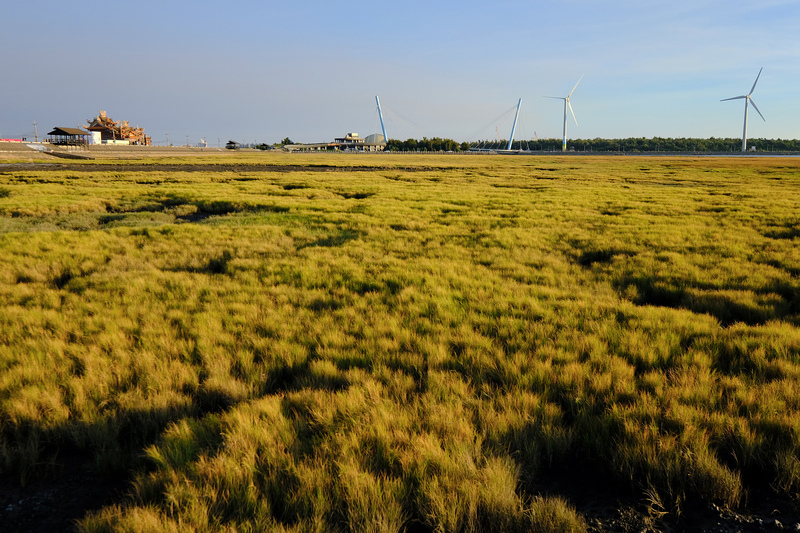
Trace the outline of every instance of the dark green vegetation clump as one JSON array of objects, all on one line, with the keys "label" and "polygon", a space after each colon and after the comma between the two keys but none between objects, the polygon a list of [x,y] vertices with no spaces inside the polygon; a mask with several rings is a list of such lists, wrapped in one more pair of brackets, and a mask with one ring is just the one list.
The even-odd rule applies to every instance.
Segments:
[{"label": "dark green vegetation clump", "polygon": [[[698,507],[745,509],[754,493],[790,500],[800,495],[800,216],[800,167],[791,159],[661,159],[450,156],[318,156],[264,154],[221,167],[158,170],[158,160],[110,170],[8,170],[0,173],[0,473],[14,473],[23,483],[56,473],[66,457],[83,457],[101,473],[130,476],[129,497],[81,520],[85,531],[341,530],[346,531],[581,531],[587,527],[568,490],[550,489],[551,480],[568,479],[646,506],[652,514],[679,524]],[[314,167],[323,164],[369,168],[334,173]]]}]

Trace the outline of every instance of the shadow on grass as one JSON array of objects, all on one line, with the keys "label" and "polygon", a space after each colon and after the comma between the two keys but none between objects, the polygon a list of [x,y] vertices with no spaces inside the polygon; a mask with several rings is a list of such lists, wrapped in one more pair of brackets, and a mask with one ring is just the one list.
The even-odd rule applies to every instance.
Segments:
[{"label": "shadow on grass", "polygon": [[162,408],[119,410],[90,423],[73,420],[54,426],[32,421],[11,422],[4,420],[0,426],[0,439],[3,443],[4,472],[0,476],[0,531],[70,531],[77,521],[91,512],[116,503],[123,503],[136,471],[146,467],[144,450],[159,442],[163,433],[171,424],[187,418],[199,419],[208,414],[226,412],[243,400],[225,391],[201,385],[189,394],[185,403]]},{"label": "shadow on grass", "polygon": [[353,192],[347,191],[334,191],[334,193],[340,196],[345,199],[365,199],[373,196],[376,194],[373,192],[361,192],[357,191]]},{"label": "shadow on grass", "polygon": [[588,268],[597,263],[602,264],[606,264],[611,262],[616,255],[630,255],[629,253],[621,250],[611,249],[598,249],[596,250],[586,250],[581,253],[577,260],[578,264],[584,267]]},{"label": "shadow on grass", "polygon": [[174,215],[176,220],[188,222],[200,222],[210,217],[238,213],[284,213],[291,211],[289,207],[267,204],[251,204],[221,200],[199,200],[177,195],[173,195],[153,200],[146,199],[126,205],[108,204],[106,209],[109,214],[100,217],[98,222],[102,225],[124,221],[127,214],[138,213],[170,213]]},{"label": "shadow on grass", "polygon": [[783,239],[788,240],[792,240],[800,237],[800,226],[788,223],[782,226],[775,226],[771,229],[763,233],[764,236],[771,239],[781,240]]},{"label": "shadow on grass", "polygon": [[[621,295],[636,304],[687,310],[695,313],[713,316],[724,327],[739,323],[750,325],[762,325],[771,320],[786,319],[797,313],[800,306],[800,299],[796,288],[788,286],[766,288],[759,292],[765,297],[757,303],[737,301],[725,292],[680,285],[648,276],[624,276],[614,282],[615,287]],[[766,297],[771,294],[777,297],[770,299]]]},{"label": "shadow on grass", "polygon": [[318,239],[298,246],[298,250],[313,247],[336,247],[341,246],[350,241],[358,239],[361,235],[361,233],[355,230],[346,229],[338,232],[338,233],[324,237]]},{"label": "shadow on grass", "polygon": [[570,239],[568,242],[572,248],[569,254],[577,264],[587,269],[592,267],[596,264],[603,265],[611,264],[616,257],[630,257],[635,256],[637,252],[627,249],[615,247],[607,247],[597,246],[593,243],[583,241],[579,239]]},{"label": "shadow on grass", "polygon": [[206,262],[171,267],[163,269],[166,271],[175,272],[184,272],[196,274],[223,275],[228,275],[232,274],[232,270],[229,264],[234,257],[233,253],[229,250],[225,250],[220,254],[210,258]]}]

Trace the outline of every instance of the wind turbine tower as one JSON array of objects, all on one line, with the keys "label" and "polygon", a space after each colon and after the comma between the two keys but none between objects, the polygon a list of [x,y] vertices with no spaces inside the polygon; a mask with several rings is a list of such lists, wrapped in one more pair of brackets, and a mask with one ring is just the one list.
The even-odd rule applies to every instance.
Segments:
[{"label": "wind turbine tower", "polygon": [[572,115],[575,122],[576,126],[578,125],[576,120],[575,115],[570,102],[570,98],[573,93],[582,79],[583,75],[578,81],[570,92],[566,97],[552,97],[548,96],[547,98],[559,99],[564,100],[563,134],[562,139],[562,151],[566,152],[567,148],[567,112],[568,108]]},{"label": "wind turbine tower", "polygon": [[763,70],[763,66],[759,72],[750,92],[746,95],[739,96],[721,100],[722,101],[726,101],[740,99],[745,99],[744,108],[744,119],[742,145],[742,152],[746,152],[747,127],[748,111],[748,105],[751,104],[765,122],[765,119],[758,109],[751,97],[761,73]]}]

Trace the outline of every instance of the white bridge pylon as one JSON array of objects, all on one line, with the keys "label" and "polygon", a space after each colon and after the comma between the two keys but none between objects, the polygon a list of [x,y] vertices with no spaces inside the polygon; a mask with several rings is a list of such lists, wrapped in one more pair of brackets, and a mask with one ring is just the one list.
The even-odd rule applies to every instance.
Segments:
[{"label": "white bridge pylon", "polygon": [[386,134],[386,132],[380,101],[378,96],[376,95],[375,99],[376,99],[377,108],[380,120],[382,132],[384,138],[384,142],[388,143],[388,138]]},{"label": "white bridge pylon", "polygon": [[514,138],[519,112],[521,104],[521,98],[519,98],[514,120],[508,145],[506,150],[512,150],[512,145]]}]

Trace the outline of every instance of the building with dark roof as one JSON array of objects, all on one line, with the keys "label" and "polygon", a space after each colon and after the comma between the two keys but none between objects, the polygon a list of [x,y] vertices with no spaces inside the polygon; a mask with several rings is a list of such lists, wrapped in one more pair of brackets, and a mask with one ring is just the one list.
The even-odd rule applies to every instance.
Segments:
[{"label": "building with dark roof", "polygon": [[52,131],[47,134],[49,137],[48,142],[52,144],[61,145],[84,145],[88,144],[87,138],[89,134],[81,129],[64,127],[55,127]]}]

